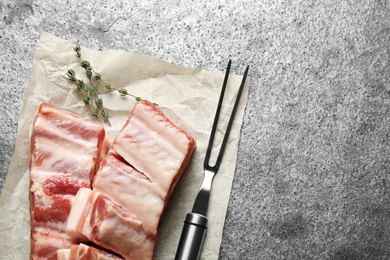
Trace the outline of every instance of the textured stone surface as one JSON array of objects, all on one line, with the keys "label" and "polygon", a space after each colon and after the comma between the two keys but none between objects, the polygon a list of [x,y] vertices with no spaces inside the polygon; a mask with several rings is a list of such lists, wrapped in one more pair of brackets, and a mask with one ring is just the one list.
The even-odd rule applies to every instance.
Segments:
[{"label": "textured stone surface", "polygon": [[106,1],[84,1],[2,0],[0,4],[0,93],[2,101],[0,107],[0,183],[2,187],[13,151],[18,119],[40,31],[45,31],[93,49],[120,49],[145,55],[188,67],[223,72],[227,59],[233,59],[233,72],[241,74],[246,64],[250,64],[251,83],[248,104],[245,113],[237,165],[219,259],[390,259],[390,178],[389,174],[390,86],[390,5],[388,1],[313,1],[194,1]]}]

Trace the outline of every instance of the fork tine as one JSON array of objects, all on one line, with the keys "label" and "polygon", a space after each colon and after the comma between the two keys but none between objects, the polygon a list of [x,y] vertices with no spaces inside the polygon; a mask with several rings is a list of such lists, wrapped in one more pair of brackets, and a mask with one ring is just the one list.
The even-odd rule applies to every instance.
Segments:
[{"label": "fork tine", "polygon": [[208,170],[212,170],[216,173],[218,170],[222,160],[223,155],[232,125],[234,118],[239,102],[245,83],[249,68],[249,64],[247,67],[244,74],[235,102],[228,124],[218,156],[216,162],[214,166],[210,166],[209,161],[216,130],[219,116],[226,87],[231,65],[231,59],[228,64],[227,70],[225,76],[217,109],[213,126],[211,133],[209,142],[206,153],[204,164],[204,168]]},{"label": "fork tine", "polygon": [[224,79],[218,104],[211,133],[210,136],[208,145],[204,161],[204,169],[212,167],[209,164],[210,156],[214,140],[216,130],[218,122],[220,111],[222,106],[222,102],[223,100],[230,71],[231,65],[231,60],[229,60]]},{"label": "fork tine", "polygon": [[184,224],[175,258],[175,260],[180,260],[199,259],[200,254],[207,228],[207,223],[208,221],[206,217],[212,181],[219,168],[230,131],[244,85],[248,72],[249,66],[246,68],[235,102],[228,124],[217,159],[216,164],[212,168],[209,164],[209,161],[219,116],[225,91],[231,65],[231,61],[229,61],[223,84],[217,109],[206,153],[204,164],[204,177],[201,186],[194,203],[192,210],[192,212],[187,214]]},{"label": "fork tine", "polygon": [[245,83],[247,76],[249,68],[249,65],[248,65],[244,73],[244,74],[235,102],[229,121],[228,126],[225,133],[221,147],[221,148],[218,155],[216,163],[214,167],[214,170],[217,172],[221,163],[223,155],[227,142],[232,125],[235,115],[239,102]]}]

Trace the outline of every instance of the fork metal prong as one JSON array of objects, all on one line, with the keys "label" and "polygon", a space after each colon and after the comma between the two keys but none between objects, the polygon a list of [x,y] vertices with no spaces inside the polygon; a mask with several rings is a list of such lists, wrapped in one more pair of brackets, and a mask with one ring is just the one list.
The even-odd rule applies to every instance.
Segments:
[{"label": "fork metal prong", "polygon": [[212,129],[210,136],[206,154],[204,162],[204,178],[202,182],[201,186],[194,203],[192,212],[201,214],[205,216],[207,212],[209,198],[212,181],[214,176],[218,171],[227,142],[228,138],[232,125],[235,114],[238,106],[241,94],[244,87],[249,67],[247,66],[239,89],[236,98],[224,137],[217,158],[216,162],[214,166],[210,166],[210,156],[213,144],[217,126],[219,117],[226,88],[231,65],[231,61],[229,61],[221,91],[219,102],[217,107],[216,114]]},{"label": "fork metal prong", "polygon": [[244,88],[249,68],[249,64],[246,68],[245,72],[243,76],[239,90],[237,94],[235,102],[228,124],[221,146],[217,158],[216,162],[213,167],[210,164],[210,157],[214,140],[219,117],[226,88],[231,65],[231,59],[228,64],[226,72],[224,81],[222,87],[220,96],[213,125],[204,161],[204,169],[212,171],[216,174],[221,163],[224,152],[233,122],[235,115],[243,89]]},{"label": "fork metal prong", "polygon": [[219,117],[223,101],[226,88],[230,71],[231,65],[231,60],[229,60],[224,79],[218,104],[211,132],[207,149],[204,161],[204,168],[212,168],[209,163],[213,144],[216,130],[217,128]]},{"label": "fork metal prong", "polygon": [[221,163],[224,152],[227,142],[230,132],[237,109],[240,99],[245,83],[247,75],[249,68],[249,64],[246,69],[242,80],[241,85],[237,94],[237,95],[233,109],[229,121],[221,146],[214,168],[215,173],[217,172]]},{"label": "fork metal prong", "polygon": [[215,165],[211,167],[209,164],[210,156],[213,144],[219,116],[221,109],[229,74],[231,65],[231,61],[229,61],[222,88],[210,137],[205,157],[204,166],[204,177],[201,186],[194,203],[192,212],[187,214],[186,218],[180,238],[178,248],[176,253],[175,260],[199,260],[200,254],[207,228],[207,223],[208,221],[206,216],[207,212],[210,193],[213,178],[219,168],[230,131],[244,85],[248,72],[249,66],[246,68],[235,102],[222,143]]}]

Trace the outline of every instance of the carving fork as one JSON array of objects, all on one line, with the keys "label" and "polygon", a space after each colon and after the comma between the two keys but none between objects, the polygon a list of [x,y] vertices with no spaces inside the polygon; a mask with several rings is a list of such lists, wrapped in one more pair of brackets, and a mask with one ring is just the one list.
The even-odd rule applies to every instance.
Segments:
[{"label": "carving fork", "polygon": [[175,260],[199,260],[200,254],[207,228],[207,220],[206,216],[211,186],[213,178],[218,171],[220,165],[233,121],[238,105],[241,94],[244,87],[249,67],[247,66],[238,92],[232,112],[216,162],[214,166],[210,166],[210,156],[217,127],[219,115],[220,113],[227,83],[231,65],[231,61],[229,61],[226,71],[217,109],[212,129],[204,162],[204,172],[205,170],[204,178],[197,196],[193,205],[192,212],[187,214],[184,224],[181,236],[175,258]]}]

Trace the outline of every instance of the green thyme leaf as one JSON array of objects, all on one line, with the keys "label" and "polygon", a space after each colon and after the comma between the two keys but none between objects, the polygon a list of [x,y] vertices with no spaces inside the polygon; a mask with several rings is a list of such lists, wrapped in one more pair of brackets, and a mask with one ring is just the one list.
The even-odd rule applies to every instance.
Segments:
[{"label": "green thyme leaf", "polygon": [[96,73],[96,75],[94,77],[95,80],[97,80],[101,79],[101,75],[98,73]]},{"label": "green thyme leaf", "polygon": [[99,113],[99,109],[96,108],[96,109],[90,111],[89,114],[92,116],[97,116]]},{"label": "green thyme leaf", "polygon": [[69,69],[67,73],[67,75],[70,81],[75,82],[76,82],[75,71],[71,69]]},{"label": "green thyme leaf", "polygon": [[101,114],[103,118],[108,118],[109,116],[109,114],[107,110],[102,109],[100,112],[100,114]]},{"label": "green thyme leaf", "polygon": [[90,103],[90,99],[91,98],[87,97],[83,99],[83,101],[85,105],[89,105]]},{"label": "green thyme leaf", "polygon": [[73,49],[77,54],[78,58],[82,57],[81,56],[81,49],[80,45],[77,44],[77,45],[73,47]]},{"label": "green thyme leaf", "polygon": [[86,85],[83,80],[76,80],[76,83],[79,87],[84,88],[85,88]]},{"label": "green thyme leaf", "polygon": [[103,105],[103,100],[100,98],[99,98],[95,100],[96,105],[101,106]]},{"label": "green thyme leaf", "polygon": [[126,89],[122,88],[123,89],[118,90],[121,95],[124,96],[128,93]]},{"label": "green thyme leaf", "polygon": [[86,70],[86,74],[89,79],[92,77],[92,71],[90,70]]},{"label": "green thyme leaf", "polygon": [[85,68],[89,68],[90,67],[90,63],[88,61],[84,60],[80,63],[81,68],[82,67]]}]

